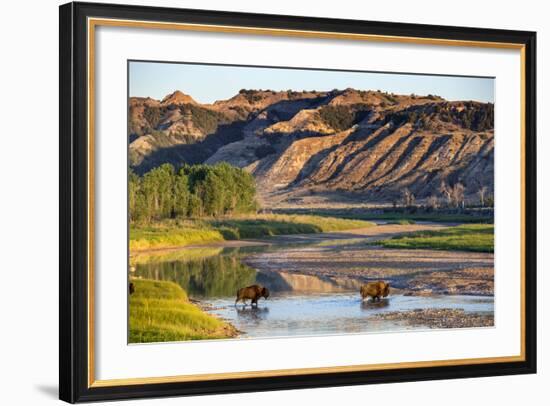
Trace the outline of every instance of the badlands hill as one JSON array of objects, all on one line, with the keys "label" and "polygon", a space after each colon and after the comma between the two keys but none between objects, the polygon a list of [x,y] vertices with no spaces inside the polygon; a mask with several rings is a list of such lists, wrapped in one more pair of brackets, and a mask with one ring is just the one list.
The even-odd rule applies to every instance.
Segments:
[{"label": "badlands hill", "polygon": [[130,98],[129,114],[130,163],[134,172],[143,173],[165,162],[179,166],[185,163],[215,163],[225,161],[248,170],[255,176],[261,199],[273,207],[299,205],[313,199],[330,201],[389,202],[398,198],[404,188],[409,188],[419,200],[437,194],[442,180],[450,185],[460,181],[466,188],[466,195],[473,196],[481,186],[486,186],[489,195],[493,193],[494,127],[494,104],[469,101],[447,101],[437,96],[398,95],[381,92],[347,89],[324,92],[314,91],[294,91],[242,90],[232,98],[201,105],[190,96],[177,91],[160,100],[148,98]]}]

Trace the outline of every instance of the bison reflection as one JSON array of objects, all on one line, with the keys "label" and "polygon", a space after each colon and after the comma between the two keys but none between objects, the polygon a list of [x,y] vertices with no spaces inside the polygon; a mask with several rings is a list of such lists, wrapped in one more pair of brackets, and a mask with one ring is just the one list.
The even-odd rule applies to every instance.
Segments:
[{"label": "bison reflection", "polygon": [[387,307],[391,304],[390,303],[389,299],[385,298],[383,298],[378,301],[374,302],[375,301],[361,301],[361,309],[364,310],[368,310],[373,311],[371,310],[378,309]]},{"label": "bison reflection", "polygon": [[247,305],[246,300],[251,300],[251,306],[257,306],[259,298],[264,297],[266,300],[269,296],[269,290],[266,288],[259,285],[252,285],[247,287],[239,289],[237,293],[237,297],[235,301],[235,307],[239,301],[242,301],[245,307]]},{"label": "bison reflection", "polygon": [[269,307],[237,307],[236,309],[237,315],[241,323],[243,322],[247,324],[251,324],[255,326],[259,326],[262,321],[266,320],[269,314]]}]

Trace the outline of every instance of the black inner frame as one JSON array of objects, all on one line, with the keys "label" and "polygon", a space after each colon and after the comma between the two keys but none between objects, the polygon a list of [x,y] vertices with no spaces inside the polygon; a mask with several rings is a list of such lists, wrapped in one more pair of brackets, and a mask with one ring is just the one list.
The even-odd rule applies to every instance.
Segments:
[{"label": "black inner frame", "polygon": [[[60,325],[59,394],[61,399],[72,403],[76,402],[151,397],[227,393],[428,380],[536,373],[536,85],[536,36],[534,32],[366,21],[242,13],[89,3],[68,3],[60,7],[60,112],[60,196],[59,307]],[[525,361],[453,366],[405,368],[373,371],[316,373],[304,375],[283,376],[99,387],[88,387],[88,319],[87,252],[88,248],[87,99],[87,21],[88,17],[268,28],[399,36],[517,44],[525,46],[525,166],[524,170],[525,238]]]}]

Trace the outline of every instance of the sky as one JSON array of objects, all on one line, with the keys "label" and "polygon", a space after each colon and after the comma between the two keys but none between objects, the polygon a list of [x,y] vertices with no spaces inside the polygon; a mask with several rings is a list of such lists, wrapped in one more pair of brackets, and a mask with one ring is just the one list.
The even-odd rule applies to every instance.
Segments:
[{"label": "sky", "polygon": [[494,78],[487,78],[366,72],[332,71],[278,68],[249,67],[217,65],[130,61],[129,66],[129,96],[134,97],[150,97],[160,100],[177,89],[190,96],[200,103],[211,103],[217,100],[227,99],[237,94],[240,89],[268,89],[277,91],[290,89],[295,91],[308,90],[326,91],[334,89],[354,88],[358,90],[379,90],[397,94],[438,95],[450,101],[457,100],[473,100],[483,102],[494,102]]}]

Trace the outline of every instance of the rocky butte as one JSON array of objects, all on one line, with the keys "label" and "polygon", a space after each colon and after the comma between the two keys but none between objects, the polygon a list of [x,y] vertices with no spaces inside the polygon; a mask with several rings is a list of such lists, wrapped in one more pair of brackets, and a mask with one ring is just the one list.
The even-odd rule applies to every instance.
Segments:
[{"label": "rocky butte", "polygon": [[420,200],[438,194],[442,181],[450,185],[460,182],[464,185],[466,196],[474,196],[481,186],[487,188],[487,195],[492,195],[494,186],[494,104],[471,101],[448,101],[438,96],[400,95],[382,92],[351,89],[326,91],[280,91],[243,89],[234,97],[209,104],[201,104],[178,90],[161,100],[134,97],[129,99],[129,147],[131,168],[139,174],[166,162],[179,166],[185,163],[200,163],[213,164],[223,161],[250,171],[256,178],[260,198],[266,207],[304,206],[326,202],[393,202],[406,187]]}]

